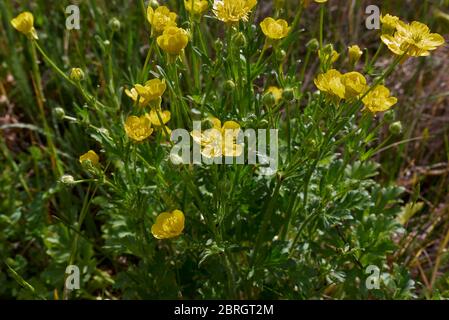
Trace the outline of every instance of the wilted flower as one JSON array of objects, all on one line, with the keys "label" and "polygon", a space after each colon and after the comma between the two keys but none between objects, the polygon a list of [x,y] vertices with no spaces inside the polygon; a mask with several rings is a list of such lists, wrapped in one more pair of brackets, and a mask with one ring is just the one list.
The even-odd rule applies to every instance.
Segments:
[{"label": "wilted flower", "polygon": [[99,156],[93,150],[89,150],[88,152],[84,154],[79,157],[79,161],[83,166],[86,165],[86,161],[87,162],[91,164],[89,165],[96,166],[99,164]]},{"label": "wilted flower", "polygon": [[176,22],[177,17],[176,13],[172,12],[165,6],[160,6],[154,10],[150,5],[147,9],[147,19],[156,33],[161,33],[168,27],[174,27],[177,25]]},{"label": "wilted flower", "polygon": [[387,110],[397,103],[397,98],[390,96],[390,90],[382,85],[378,85],[367,94],[362,100],[364,104],[366,109],[373,113],[382,112]]},{"label": "wilted flower", "polygon": [[405,54],[408,57],[415,56],[414,57],[431,55],[429,51],[434,50],[445,43],[444,37],[436,33],[430,33],[428,26],[422,23],[415,21],[409,24],[399,21],[396,27],[396,31],[393,36],[389,35],[382,35],[381,38],[391,51],[397,55],[401,56]]},{"label": "wilted flower", "polygon": [[151,127],[151,122],[149,118],[145,115],[140,117],[134,116],[129,116],[125,123],[125,131],[129,138],[137,142],[142,141],[146,139],[152,134],[153,130]]},{"label": "wilted flower", "polygon": [[208,8],[208,1],[204,0],[184,0],[185,9],[192,14],[196,15],[200,15],[204,13]]},{"label": "wilted flower", "polygon": [[187,32],[184,29],[175,27],[169,27],[164,30],[162,35],[157,38],[157,43],[160,48],[166,52],[171,55],[179,55],[183,49],[187,46],[189,39]]},{"label": "wilted flower", "polygon": [[246,21],[248,20],[248,16],[252,9],[257,4],[257,0],[214,0],[213,10],[218,19],[226,23],[235,23],[241,20]]},{"label": "wilted flower", "polygon": [[262,31],[268,38],[273,39],[281,39],[287,36],[290,30],[288,23],[284,19],[280,19],[276,20],[270,17],[268,17],[263,20],[260,24]]},{"label": "wilted flower", "polygon": [[207,158],[214,158],[223,156],[232,157],[240,156],[243,151],[242,145],[235,143],[240,130],[240,126],[237,122],[231,121],[226,121],[222,127],[220,119],[212,117],[208,119],[212,124],[213,127],[202,132],[194,131],[191,134],[196,143],[202,146],[201,154]]},{"label": "wilted flower", "polygon": [[179,210],[175,210],[171,212],[163,212],[156,218],[156,222],[151,226],[151,232],[155,238],[160,239],[167,239],[175,237],[181,234],[184,228],[185,218],[183,212]]},{"label": "wilted flower", "polygon": [[36,31],[34,27],[34,17],[32,13],[28,12],[23,12],[16,17],[11,20],[11,23],[14,28],[20,32],[28,36],[29,38],[34,39],[38,39],[38,36]]}]

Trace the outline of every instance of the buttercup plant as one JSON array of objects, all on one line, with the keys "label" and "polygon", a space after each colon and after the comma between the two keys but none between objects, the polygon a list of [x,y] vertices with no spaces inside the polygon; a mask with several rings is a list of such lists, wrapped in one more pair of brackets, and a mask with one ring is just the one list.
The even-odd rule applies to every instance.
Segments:
[{"label": "buttercup plant", "polygon": [[[96,4],[91,11],[96,25],[116,17],[121,26],[95,27],[95,44],[76,43],[88,35],[85,30],[68,39],[67,57],[62,60],[50,49],[57,36],[44,37],[48,23],[45,17],[39,22],[40,38],[34,27],[33,13],[24,12],[12,19],[10,29],[27,35],[20,40],[29,45],[36,95],[45,148],[30,149],[34,160],[49,156],[50,182],[36,203],[55,212],[29,221],[43,230],[33,241],[51,263],[39,262],[43,276],[30,281],[49,299],[62,292],[63,298],[184,299],[369,299],[409,299],[418,294],[409,273],[395,258],[398,238],[406,232],[397,217],[403,212],[404,189],[376,177],[380,172],[377,155],[406,129],[393,115],[403,107],[398,84],[391,86],[391,77],[407,58],[429,56],[445,43],[444,38],[419,21],[408,23],[386,12],[382,17],[382,29],[377,34],[376,48],[348,38],[348,43],[330,43],[326,26],[330,1],[299,1],[291,12],[277,3],[262,10],[265,0],[184,0],[146,7],[143,0],[122,17]],[[56,274],[74,263],[89,275],[78,291],[63,291],[63,275],[49,280],[45,274]],[[378,266],[386,280],[372,292],[364,286],[367,266]],[[44,86],[41,72],[52,72],[65,83],[51,95],[52,85]],[[316,16],[317,31],[305,23],[304,12]],[[42,186],[24,183],[26,193]],[[40,166],[33,162],[32,171],[42,175]],[[91,64],[87,61],[94,53],[99,55]]]}]

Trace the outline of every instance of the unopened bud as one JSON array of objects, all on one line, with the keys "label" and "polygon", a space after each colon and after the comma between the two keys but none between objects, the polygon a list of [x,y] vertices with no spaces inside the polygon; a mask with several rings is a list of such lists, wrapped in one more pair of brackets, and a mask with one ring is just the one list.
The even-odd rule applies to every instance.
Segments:
[{"label": "unopened bud", "polygon": [[262,103],[268,107],[273,107],[275,105],[276,101],[275,97],[274,96],[271,92],[268,92],[264,94],[262,98]]},{"label": "unopened bud", "polygon": [[389,128],[390,132],[395,135],[397,135],[401,134],[403,129],[402,125],[403,124],[399,121],[392,123]]},{"label": "unopened bud", "polygon": [[84,72],[79,68],[72,68],[70,74],[70,79],[78,82],[83,80],[84,78]]},{"label": "unopened bud", "polygon": [[246,46],[246,39],[245,35],[241,32],[239,32],[233,36],[232,39],[233,43],[238,47],[242,47]]},{"label": "unopened bud", "polygon": [[59,107],[58,107],[54,109],[55,115],[56,115],[58,119],[63,119],[65,116],[65,112],[63,108]]},{"label": "unopened bud", "polygon": [[311,40],[307,42],[306,47],[308,50],[313,51],[317,51],[319,47],[319,43],[317,39],[315,38],[311,39]]},{"label": "unopened bud", "polygon": [[234,90],[236,86],[234,81],[230,80],[226,81],[224,85],[224,89],[227,91],[232,91]]},{"label": "unopened bud", "polygon": [[75,180],[73,176],[71,175],[63,175],[62,177],[61,175],[60,182],[67,185],[71,185],[75,183]]},{"label": "unopened bud", "polygon": [[284,100],[288,101],[292,101],[294,98],[294,90],[291,88],[288,87],[284,89],[282,95],[284,99]]},{"label": "unopened bud", "polygon": [[120,30],[121,26],[121,24],[120,20],[114,17],[111,19],[110,19],[108,24],[112,31],[116,32]]}]

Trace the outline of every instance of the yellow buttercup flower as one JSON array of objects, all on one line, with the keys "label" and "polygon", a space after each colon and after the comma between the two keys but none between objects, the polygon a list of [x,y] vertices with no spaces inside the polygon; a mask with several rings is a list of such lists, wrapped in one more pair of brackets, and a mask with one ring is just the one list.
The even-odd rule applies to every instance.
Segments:
[{"label": "yellow buttercup flower", "polygon": [[382,34],[386,34],[391,35],[395,32],[397,26],[400,20],[399,17],[388,14],[381,16],[380,20],[382,24],[382,28],[381,30]]},{"label": "yellow buttercup flower", "polygon": [[344,74],[342,77],[342,82],[345,88],[345,92],[344,96],[347,100],[355,98],[359,96],[364,92],[365,92],[367,87],[367,83],[366,79],[363,75],[358,72],[351,72]]},{"label": "yellow buttercup flower", "polygon": [[185,221],[185,217],[182,211],[178,210],[175,210],[171,212],[163,212],[156,218],[156,222],[151,226],[151,232],[155,238],[160,239],[167,239],[179,236],[182,232],[184,228]]},{"label": "yellow buttercup flower", "polygon": [[149,103],[153,107],[160,107],[161,102],[161,98],[164,93],[166,89],[166,84],[164,79],[161,80],[156,78],[157,79],[152,79],[148,81],[143,85],[137,84],[130,90],[126,89],[125,92],[134,102],[138,102],[139,107],[146,107]]},{"label": "yellow buttercup flower", "polygon": [[290,30],[288,23],[284,19],[280,19],[276,20],[270,17],[268,17],[263,20],[260,24],[262,31],[268,38],[273,39],[281,39],[287,36]]},{"label": "yellow buttercup flower", "polygon": [[[160,126],[164,125],[169,122],[171,118],[171,114],[170,111],[166,110],[165,111],[152,109],[148,115],[147,113],[147,116],[149,119],[152,125],[156,127],[160,127]],[[159,119],[158,114],[159,112],[159,115],[161,119]],[[161,122],[160,120],[162,120],[162,124]]]},{"label": "yellow buttercup flower", "polygon": [[140,85],[141,84],[136,84],[135,87],[136,90],[139,95],[149,101],[157,100],[157,99],[161,98],[164,93],[166,89],[166,84],[164,79],[161,80],[156,78],[150,80],[146,82],[144,86]]},{"label": "yellow buttercup flower", "polygon": [[99,164],[99,156],[93,150],[89,150],[88,152],[84,154],[79,157],[79,162],[84,165],[87,162],[91,164],[89,165],[96,166]]},{"label": "yellow buttercup flower", "polygon": [[320,91],[327,94],[333,98],[340,99],[345,99],[345,86],[343,82],[343,75],[338,71],[334,69],[330,69],[326,73],[318,75],[318,76],[314,81],[315,84]]},{"label": "yellow buttercup flower", "polygon": [[169,27],[164,30],[162,35],[157,38],[157,43],[160,48],[166,52],[171,55],[179,55],[183,49],[187,46],[189,39],[187,32],[184,29],[175,27]]},{"label": "yellow buttercup flower", "polygon": [[133,140],[137,142],[142,141],[146,139],[152,134],[153,130],[151,127],[151,122],[149,118],[145,115],[140,117],[134,116],[130,116],[126,119],[125,126],[125,131],[128,137]]},{"label": "yellow buttercup flower", "polygon": [[135,102],[139,101],[138,102],[138,106],[142,108],[148,105],[149,103],[149,101],[144,98],[145,97],[140,96],[135,88],[131,88],[131,90],[127,89],[125,89],[125,94],[129,97]]},{"label": "yellow buttercup flower", "polygon": [[270,86],[266,91],[266,93],[271,93],[273,95],[276,104],[279,103],[282,98],[283,90],[275,86]]},{"label": "yellow buttercup flower", "polygon": [[36,31],[34,27],[34,17],[32,13],[28,12],[23,12],[16,17],[11,20],[11,24],[15,29],[31,38],[32,39],[38,39],[38,36]]},{"label": "yellow buttercup flower", "polygon": [[320,91],[325,93],[329,96],[335,100],[345,99],[348,100],[358,97],[364,92],[365,92],[367,87],[367,83],[366,79],[363,75],[358,72],[350,72],[345,74],[341,74],[338,70],[332,69],[324,73],[319,75],[314,81],[315,84]]},{"label": "yellow buttercup flower", "polygon": [[355,65],[360,59],[363,54],[363,52],[358,45],[353,45],[348,48],[348,53],[349,61],[351,65]]},{"label": "yellow buttercup flower", "polygon": [[202,146],[201,154],[207,158],[214,158],[223,156],[230,157],[235,157],[240,156],[243,151],[243,146],[236,143],[236,140],[240,131],[240,125],[234,121],[226,121],[222,127],[220,119],[212,117],[207,119],[212,123],[213,127],[202,132],[194,131],[191,134],[196,143]]},{"label": "yellow buttercup flower", "polygon": [[373,113],[382,112],[387,110],[397,103],[397,98],[390,96],[390,90],[382,85],[378,85],[367,94],[362,100],[364,104],[366,109]]},{"label": "yellow buttercup flower", "polygon": [[208,8],[208,1],[204,0],[184,0],[185,9],[192,14],[196,15],[200,15],[204,13]]},{"label": "yellow buttercup flower", "polygon": [[218,19],[226,23],[236,23],[240,21],[240,20],[247,21],[249,14],[253,8],[257,4],[257,0],[214,0],[213,11],[215,15],[216,15]]},{"label": "yellow buttercup flower", "polygon": [[440,35],[436,33],[431,33],[427,25],[416,21],[409,24],[399,21],[396,27],[396,31],[393,36],[389,35],[381,35],[382,40],[395,55],[405,55],[407,57],[415,56],[414,57],[431,55],[429,51],[434,50],[443,45],[445,42],[444,38]]},{"label": "yellow buttercup flower", "polygon": [[174,27],[177,25],[176,21],[177,17],[176,13],[172,12],[165,6],[160,6],[154,10],[149,6],[147,9],[147,19],[156,33],[161,33],[168,27]]}]

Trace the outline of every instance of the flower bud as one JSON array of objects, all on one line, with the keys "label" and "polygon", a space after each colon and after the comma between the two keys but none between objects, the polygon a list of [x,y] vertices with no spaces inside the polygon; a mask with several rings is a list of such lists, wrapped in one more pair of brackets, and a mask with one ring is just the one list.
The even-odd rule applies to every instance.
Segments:
[{"label": "flower bud", "polygon": [[403,129],[402,125],[403,124],[399,121],[392,123],[389,128],[390,133],[394,134],[392,135],[397,135],[401,134]]},{"label": "flower bud", "polygon": [[55,115],[56,115],[58,119],[62,120],[65,116],[65,112],[63,108],[59,107],[58,107],[54,109]]},{"label": "flower bud", "polygon": [[319,43],[317,39],[315,38],[311,39],[311,40],[307,42],[306,47],[309,51],[317,51],[319,47]]},{"label": "flower bud", "polygon": [[214,43],[215,50],[218,52],[221,52],[223,48],[223,41],[222,43],[221,39],[217,38],[215,42]]},{"label": "flower bud", "polygon": [[66,185],[71,185],[75,183],[75,180],[73,176],[71,175],[63,175],[62,177],[61,175],[60,182]]},{"label": "flower bud", "polygon": [[120,20],[114,17],[111,19],[110,19],[108,24],[112,31],[117,32],[119,31],[121,27],[121,23]]},{"label": "flower bud", "polygon": [[234,82],[235,81],[229,80],[227,81],[226,81],[224,85],[224,89],[227,91],[232,91],[234,90],[236,86]]},{"label": "flower bud", "polygon": [[246,38],[244,34],[241,32],[236,33],[238,34],[233,35],[232,40],[234,44],[238,47],[245,47],[247,42],[246,43]]},{"label": "flower bud", "polygon": [[385,112],[383,118],[384,116],[384,121],[388,123],[392,123],[395,119],[395,111],[390,109],[391,110],[389,110]]},{"label": "flower bud", "polygon": [[281,50],[283,49],[276,51],[276,59],[278,62],[282,62],[286,58],[286,54],[285,50]]},{"label": "flower bud", "polygon": [[282,93],[282,96],[285,101],[290,101],[294,100],[294,92],[293,88],[290,88],[288,87],[284,89]]},{"label": "flower bud", "polygon": [[262,102],[265,106],[269,107],[273,107],[275,105],[276,101],[275,97],[274,96],[271,92],[266,92],[262,97]]},{"label": "flower bud", "polygon": [[84,78],[84,72],[79,68],[72,68],[70,74],[70,79],[77,82],[82,81]]},{"label": "flower bud", "polygon": [[348,48],[348,53],[349,61],[350,65],[355,65],[360,59],[363,54],[363,52],[358,45],[353,45]]}]

